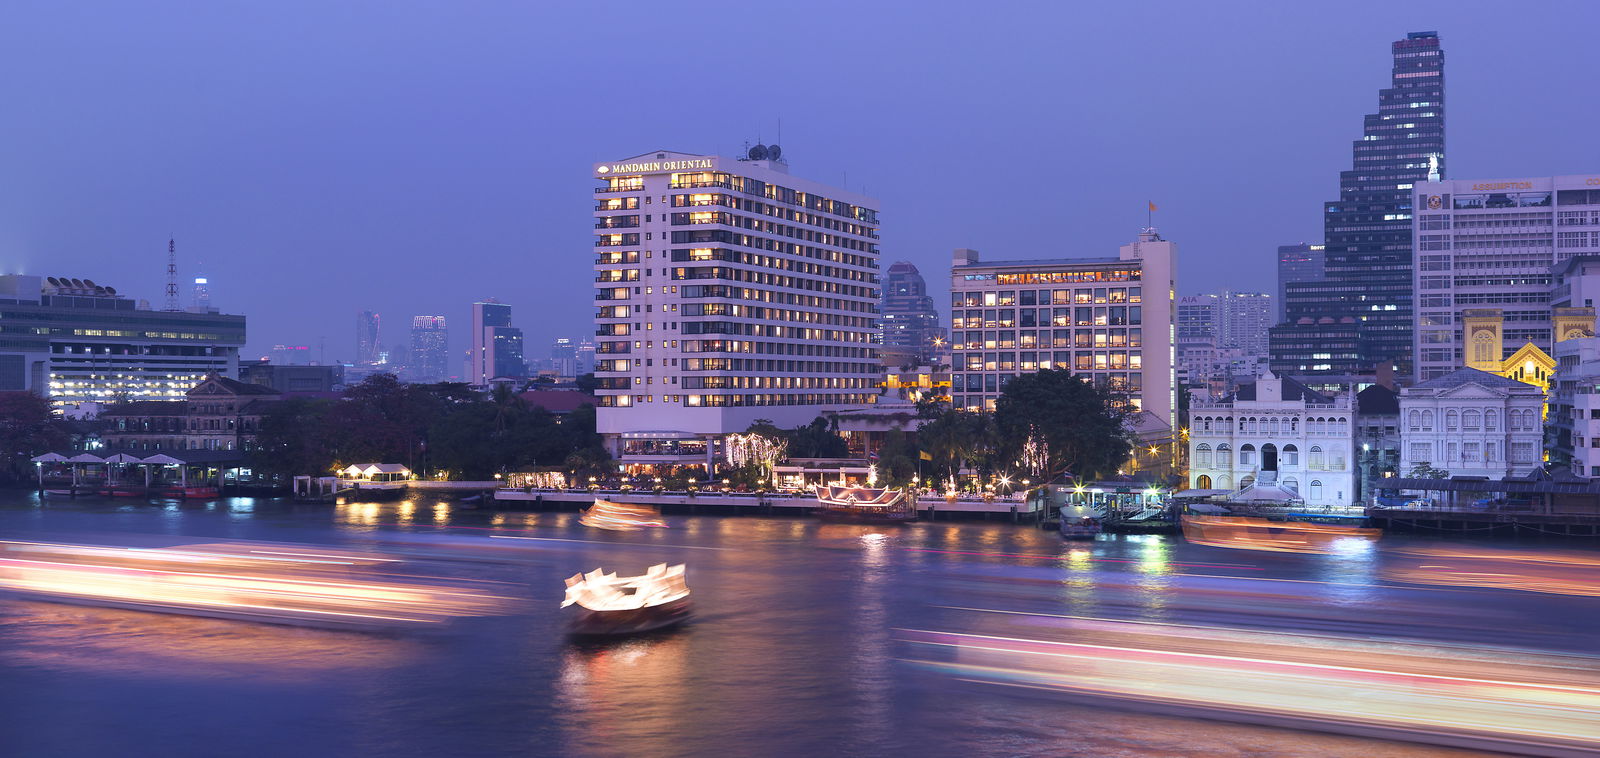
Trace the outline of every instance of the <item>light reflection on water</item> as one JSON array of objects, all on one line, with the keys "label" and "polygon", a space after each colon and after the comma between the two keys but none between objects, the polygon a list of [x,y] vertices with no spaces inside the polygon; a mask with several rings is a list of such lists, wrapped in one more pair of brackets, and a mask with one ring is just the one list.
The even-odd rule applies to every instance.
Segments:
[{"label": "light reflection on water", "polygon": [[[205,740],[218,751],[260,752],[227,726],[250,716],[233,694],[287,727],[280,752],[319,753],[318,735],[359,734],[392,755],[803,755],[852,754],[1310,755],[1357,752],[1371,756],[1440,754],[1429,748],[1118,711],[976,689],[909,671],[900,664],[892,630],[968,623],[937,606],[995,607],[1014,611],[1175,621],[1197,614],[1249,624],[1290,626],[1323,609],[1342,619],[1385,616],[1433,622],[1422,633],[1475,633],[1457,597],[1430,590],[1386,588],[1380,579],[1383,552],[1264,556],[1185,544],[1180,538],[1151,534],[1067,543],[1051,532],[1002,523],[935,522],[896,527],[854,526],[788,518],[667,517],[674,527],[653,534],[601,535],[577,525],[571,512],[504,513],[430,500],[314,506],[237,499],[209,505],[78,502],[44,507],[0,493],[0,532],[94,530],[327,543],[409,535],[448,554],[457,541],[495,543],[493,551],[458,549],[465,560],[438,562],[445,573],[512,583],[535,607],[526,616],[468,623],[436,636],[358,634],[0,600],[0,675],[34,673],[53,681],[50,690],[33,695],[37,725],[22,720],[22,744],[40,745],[59,727],[51,708],[68,701],[139,713],[141,697],[206,703],[208,718],[189,725],[183,740]],[[665,560],[686,561],[697,606],[697,621],[673,633],[608,645],[574,645],[565,640],[557,611],[562,576],[599,566],[632,572]],[[1530,593],[1498,608],[1506,617],[1541,618],[1558,608],[1569,632],[1584,639],[1597,619],[1594,609]],[[188,743],[132,718],[98,752],[116,755],[128,743],[174,754]],[[1465,612],[1498,629],[1505,620],[1475,606]],[[536,540],[488,540],[494,531]],[[0,694],[0,708],[20,696]],[[1523,628],[1524,641],[1542,630]]]}]

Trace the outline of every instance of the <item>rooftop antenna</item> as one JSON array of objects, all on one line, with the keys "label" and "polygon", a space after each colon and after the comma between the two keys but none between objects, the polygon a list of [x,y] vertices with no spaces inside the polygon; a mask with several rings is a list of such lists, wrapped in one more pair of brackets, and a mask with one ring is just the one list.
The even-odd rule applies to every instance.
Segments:
[{"label": "rooftop antenna", "polygon": [[166,293],[166,311],[180,311],[177,277],[177,268],[175,248],[175,240],[169,236]]}]

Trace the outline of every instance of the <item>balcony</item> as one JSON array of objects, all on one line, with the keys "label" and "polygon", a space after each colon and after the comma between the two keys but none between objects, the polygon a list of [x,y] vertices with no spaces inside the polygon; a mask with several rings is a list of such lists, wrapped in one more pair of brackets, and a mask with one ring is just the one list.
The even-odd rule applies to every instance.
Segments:
[{"label": "balcony", "polygon": [[644,190],[642,183],[635,185],[625,185],[598,187],[593,191],[598,194],[605,193],[628,192],[639,192]]},{"label": "balcony", "polygon": [[640,226],[639,221],[635,220],[630,222],[628,221],[612,223],[608,221],[596,223],[593,228],[600,229],[623,228],[636,228]]}]

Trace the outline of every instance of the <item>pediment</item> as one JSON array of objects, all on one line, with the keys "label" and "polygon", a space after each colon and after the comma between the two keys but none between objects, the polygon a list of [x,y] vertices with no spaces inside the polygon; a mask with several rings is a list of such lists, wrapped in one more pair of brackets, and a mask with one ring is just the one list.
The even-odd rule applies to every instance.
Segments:
[{"label": "pediment", "polygon": [[1440,392],[1435,396],[1439,398],[1466,399],[1500,399],[1508,393],[1498,392],[1477,383],[1466,383]]}]

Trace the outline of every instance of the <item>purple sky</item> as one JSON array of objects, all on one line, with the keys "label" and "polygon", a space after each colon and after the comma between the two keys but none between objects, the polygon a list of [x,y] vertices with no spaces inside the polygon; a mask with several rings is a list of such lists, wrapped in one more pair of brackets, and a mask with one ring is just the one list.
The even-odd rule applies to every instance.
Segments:
[{"label": "purple sky", "polygon": [[1600,172],[1593,132],[1600,115],[1589,61],[1600,3],[1034,3],[801,3],[791,15],[764,3],[296,2],[64,3],[10,0],[0,23],[0,270],[89,277],[160,305],[168,234],[176,234],[185,282],[203,261],[215,305],[248,316],[252,358],[279,344],[326,344],[328,360],[352,357],[357,310],[382,312],[388,346],[402,341],[412,314],[446,314],[462,351],[470,301],[492,296],[512,305],[533,356],[544,356],[552,337],[588,333],[591,314],[591,163],[659,149],[731,154],[745,141],[781,139],[793,173],[881,198],[884,259],[916,262],[944,303],[949,249],[972,246],[995,258],[1111,255],[1139,229],[1149,198],[1160,204],[1156,225],[1181,247],[1180,291],[1273,288],[1276,245],[1320,239],[1320,202],[1332,199],[1362,121],[1388,77],[1388,43],[1413,30],[1439,30],[1446,53],[1449,169],[1457,178]]}]

